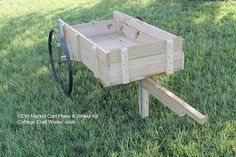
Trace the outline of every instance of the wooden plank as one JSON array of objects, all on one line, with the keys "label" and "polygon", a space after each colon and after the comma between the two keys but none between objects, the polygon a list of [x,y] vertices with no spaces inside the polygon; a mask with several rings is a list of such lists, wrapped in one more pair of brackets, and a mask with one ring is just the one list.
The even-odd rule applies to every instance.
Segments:
[{"label": "wooden plank", "polygon": [[116,24],[114,20],[112,19],[109,20],[99,21],[89,23],[73,25],[72,27],[76,30],[78,31],[82,34],[88,37],[92,37],[96,36],[109,34],[111,33],[115,33],[116,31]]},{"label": "wooden plank", "polygon": [[154,38],[136,29],[135,29],[124,23],[120,22],[120,27],[119,32],[120,30],[119,34],[121,34],[133,40],[141,43],[154,41],[158,39],[156,39]]},{"label": "wooden plank", "polygon": [[86,43],[86,40],[83,38],[81,38],[80,41],[81,41],[81,45],[80,49],[81,53],[82,63],[94,73],[95,77],[98,77],[105,87],[106,86],[110,86],[110,67],[100,59],[99,55],[101,50],[99,48],[95,47],[91,47],[90,43]]},{"label": "wooden plank", "polygon": [[105,50],[110,53],[111,50],[119,48],[128,47],[136,44],[137,42],[131,39],[128,39],[127,37],[114,33],[110,34],[107,34],[107,35],[91,37],[90,39],[95,43],[98,45],[99,45]]},{"label": "wooden plank", "polygon": [[151,83],[147,82],[146,79],[143,82],[143,88],[147,90],[149,94],[150,94],[157,99],[162,103],[166,105],[169,109],[175,113],[180,116],[184,116],[185,114],[182,110],[172,104],[173,103],[168,97],[164,97],[164,96],[161,92],[160,93],[158,89],[153,82]]},{"label": "wooden plank", "polygon": [[96,75],[94,76],[99,76],[99,78],[103,84],[105,86],[109,86],[111,85],[110,80],[110,65],[108,53],[98,45],[82,34],[66,23],[62,20],[59,20],[60,24],[60,26],[62,25],[67,27],[68,29],[69,30],[74,32],[77,39],[73,38],[77,43],[74,45],[77,45],[78,51],[80,58],[81,62],[90,70]]},{"label": "wooden plank", "polygon": [[[128,47],[129,54],[128,55],[129,60],[143,57],[148,56],[154,55],[162,53],[166,52],[165,51],[165,41],[153,41],[155,42],[150,42],[138,44]],[[112,49],[110,52],[110,63],[116,63],[121,61],[120,54],[119,55],[120,50],[118,49]]]},{"label": "wooden plank", "polygon": [[157,54],[164,53],[165,49],[164,43],[166,42],[164,41],[152,41],[154,42],[150,42],[142,44],[138,44],[128,48],[129,54],[129,59],[133,59],[140,58],[148,56],[156,55]]},{"label": "wooden plank", "polygon": [[64,38],[65,36],[64,37],[64,32],[63,28],[65,24],[65,22],[63,20],[59,19],[58,20],[59,29],[61,33],[63,36]]},{"label": "wooden plank", "polygon": [[[162,53],[156,55],[143,57],[129,60],[128,66],[129,68],[129,82],[142,79],[147,78],[151,76],[161,74],[166,72],[166,55]],[[110,74],[111,79],[111,83],[114,85],[122,83],[122,77],[121,68],[121,64],[119,63],[111,63],[110,66],[111,76]],[[182,62],[181,61],[182,57],[181,53],[175,53],[174,56],[174,71],[181,70],[182,66]]]},{"label": "wooden plank", "polygon": [[71,28],[62,21],[63,20],[58,20],[60,27],[60,29],[64,37],[65,41],[67,45],[68,50],[70,55],[71,60],[75,60],[75,61],[79,60],[78,50],[77,43],[77,38],[76,33],[78,33],[74,30],[70,29]]},{"label": "wooden plank", "polygon": [[150,36],[160,40],[164,40],[177,38],[178,37],[174,35],[159,28],[153,26],[145,22],[138,19],[125,14],[118,11],[114,11],[113,14],[117,21],[118,18],[118,21],[126,24],[133,28],[138,30]]},{"label": "wooden plank", "polygon": [[94,76],[97,78],[99,78],[99,64],[98,51],[97,47],[94,46],[93,48],[95,51],[95,69]]},{"label": "wooden plank", "polygon": [[184,70],[184,68],[185,60],[184,62],[185,58],[184,52],[185,50],[185,40],[183,38],[182,43],[182,70]]},{"label": "wooden plank", "polygon": [[111,85],[110,78],[110,67],[109,67],[102,62],[100,62],[99,65],[99,75],[100,73],[99,78],[104,87],[107,87]]},{"label": "wooden plank", "polygon": [[[128,46],[129,55],[128,58],[131,59],[139,58],[141,57],[155,55],[161,53],[166,53],[166,41],[162,40],[157,40],[155,41],[149,42],[137,44],[130,46]],[[119,62],[121,61],[120,56],[120,50],[118,49],[112,49],[109,53],[110,59],[110,63],[114,63]],[[182,46],[182,40],[178,40],[180,41],[173,43],[173,53],[174,55],[178,55],[183,54],[181,44]],[[178,53],[180,54],[177,54]],[[181,59],[182,61],[182,58]]]},{"label": "wooden plank", "polygon": [[95,72],[95,57],[94,53],[96,53],[92,51],[95,51],[91,48],[90,48],[84,44],[83,43],[87,42],[83,40],[85,39],[82,38],[80,39],[81,43],[80,51],[81,55],[81,62],[88,68],[93,72]]},{"label": "wooden plank", "polygon": [[[127,15],[123,13],[116,11],[114,11],[113,15],[114,19],[118,21],[119,22],[119,26],[117,26],[121,28],[117,29],[118,30],[122,28],[122,24],[129,26],[134,29],[155,39],[162,40],[173,40],[173,53],[176,53],[176,51],[183,50],[184,43],[184,39],[183,39],[163,30],[153,26],[145,22],[139,20],[133,17]],[[111,63],[118,62],[119,62],[119,53],[118,55],[117,53],[110,56]],[[182,70],[183,68],[184,60],[183,58],[181,59],[182,63]],[[180,52],[182,56],[184,56],[183,52]],[[171,74],[171,71],[170,72]]]},{"label": "wooden plank", "polygon": [[166,43],[166,74],[172,74],[173,72],[173,40],[167,40]]},{"label": "wooden plank", "polygon": [[80,49],[81,56],[82,60],[81,59],[82,63],[83,63],[96,75],[97,66],[96,65],[96,46],[86,40],[86,38],[80,37],[81,46]]},{"label": "wooden plank", "polygon": [[119,28],[120,30],[120,24],[118,14],[114,14],[113,12],[113,19],[115,23],[116,27],[116,33],[119,34],[120,34]]},{"label": "wooden plank", "polygon": [[122,83],[125,84],[129,83],[129,77],[128,62],[128,49],[126,48],[122,48],[121,51],[121,63],[122,77]]},{"label": "wooden plank", "polygon": [[175,112],[178,114],[177,110],[179,110],[187,115],[192,118],[200,124],[202,124],[206,123],[207,120],[205,116],[191,106],[175,95],[171,92],[166,89],[151,78],[150,78],[143,80],[143,88],[144,88],[156,98],[162,102],[162,103],[170,108],[172,108],[174,112]]},{"label": "wooden plank", "polygon": [[76,42],[76,44],[77,50],[76,48],[77,54],[77,60],[80,61],[81,61],[81,52],[80,54],[79,49],[81,45],[79,44],[81,44],[80,41],[80,35],[77,31],[76,33],[76,40],[75,38]]},{"label": "wooden plank", "polygon": [[[98,53],[99,59],[103,61],[106,64],[110,64],[109,60],[107,59],[109,59],[107,55],[108,52],[98,45],[92,41],[87,37],[65,22],[63,20],[59,19],[58,21],[60,25],[61,28],[62,25],[67,27],[70,30],[74,32],[75,32],[76,38],[77,36],[76,42],[77,40],[77,44],[74,45],[77,45],[78,49],[81,49],[81,48],[83,45],[80,40],[82,39],[83,40],[85,45],[87,45],[84,47],[89,47],[90,50],[93,46],[96,46],[98,49]],[[79,51],[81,50],[77,50]]]},{"label": "wooden plank", "polygon": [[139,111],[142,119],[143,117],[143,119],[149,116],[149,94],[147,90],[142,87],[142,80],[140,80],[139,83]]}]

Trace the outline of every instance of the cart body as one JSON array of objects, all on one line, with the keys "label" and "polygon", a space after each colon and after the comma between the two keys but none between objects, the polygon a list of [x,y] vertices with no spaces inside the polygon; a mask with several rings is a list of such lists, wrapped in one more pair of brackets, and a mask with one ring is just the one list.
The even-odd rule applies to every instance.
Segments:
[{"label": "cart body", "polygon": [[138,19],[117,11],[114,11],[113,15],[113,19],[102,21],[83,24],[72,25],[72,26],[61,20],[59,20],[59,27],[67,45],[71,60],[81,62],[92,71],[97,78],[99,78],[104,86],[108,86],[128,83],[132,81],[144,79],[156,75],[165,73],[169,74],[184,68],[184,39],[181,38],[144,22]]}]

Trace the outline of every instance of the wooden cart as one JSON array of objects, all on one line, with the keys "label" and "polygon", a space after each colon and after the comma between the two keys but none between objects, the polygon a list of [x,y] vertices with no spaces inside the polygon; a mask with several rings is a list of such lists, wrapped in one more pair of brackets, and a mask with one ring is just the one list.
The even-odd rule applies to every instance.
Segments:
[{"label": "wooden cart", "polygon": [[102,21],[83,24],[79,24],[71,26],[62,20],[58,20],[59,26],[59,30],[57,29],[51,30],[48,43],[51,68],[54,75],[54,80],[60,84],[65,94],[69,95],[72,89],[72,84],[73,80],[72,76],[72,66],[71,61],[79,61],[86,65],[102,83],[105,87],[120,84],[126,84],[130,82],[139,80],[140,113],[142,118],[148,117],[149,103],[149,95],[153,96],[159,100],[174,112],[180,116],[187,114],[199,123],[203,125],[206,121],[206,117],[169,91],[153,80],[151,77],[162,74],[170,74],[175,71],[184,69],[184,39],[181,38],[160,29],[144,22],[138,19],[114,10],[113,19]]}]

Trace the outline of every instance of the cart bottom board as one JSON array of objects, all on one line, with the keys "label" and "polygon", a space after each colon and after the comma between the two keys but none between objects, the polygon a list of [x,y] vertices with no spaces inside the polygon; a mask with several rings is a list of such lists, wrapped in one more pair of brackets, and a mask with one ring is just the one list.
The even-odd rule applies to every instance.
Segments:
[{"label": "cart bottom board", "polygon": [[128,47],[141,43],[141,42],[133,40],[133,39],[128,38],[123,35],[116,33],[112,33],[110,34],[102,35],[91,37],[90,38],[93,42],[100,46],[107,52],[111,51],[110,50],[119,48]]}]

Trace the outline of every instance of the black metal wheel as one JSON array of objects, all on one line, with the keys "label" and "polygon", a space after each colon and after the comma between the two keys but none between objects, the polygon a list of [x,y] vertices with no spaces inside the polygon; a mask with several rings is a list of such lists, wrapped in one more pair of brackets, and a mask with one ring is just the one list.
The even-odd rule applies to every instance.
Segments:
[{"label": "black metal wheel", "polygon": [[48,45],[50,62],[51,68],[54,78],[54,79],[61,87],[65,95],[69,96],[72,90],[73,81],[72,68],[72,64],[70,58],[69,52],[65,41],[64,38],[58,29],[54,29],[50,31],[48,39]]}]

